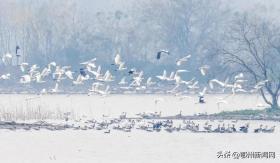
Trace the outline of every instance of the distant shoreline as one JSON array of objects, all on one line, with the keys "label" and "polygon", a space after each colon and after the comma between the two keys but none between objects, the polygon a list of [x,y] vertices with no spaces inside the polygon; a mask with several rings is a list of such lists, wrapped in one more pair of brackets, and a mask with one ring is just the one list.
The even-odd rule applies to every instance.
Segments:
[{"label": "distant shoreline", "polygon": [[[149,117],[145,119],[170,119],[177,120],[175,119],[190,120],[253,120],[272,121],[279,121],[280,123],[280,110],[273,111],[269,111],[269,109],[260,110],[246,109],[248,110],[228,111],[226,112],[224,111],[217,113],[206,115],[208,114],[188,115],[184,115],[179,116],[177,115],[173,116],[153,117]],[[126,118],[129,119],[139,119],[137,118]]]},{"label": "distant shoreline", "polygon": [[[115,95],[158,95],[175,96],[181,96],[179,95],[170,94],[164,93],[157,93],[159,92],[153,93],[146,93],[140,92],[142,93],[111,93],[106,96]],[[39,93],[35,92],[0,92],[0,95],[34,95],[40,95]],[[86,95],[89,93],[87,92],[59,92],[57,93],[48,93],[43,95]],[[232,93],[220,93],[214,92],[216,93],[208,93],[205,95],[229,95]],[[258,93],[241,93],[234,96],[243,95],[258,95]],[[181,95],[188,95],[199,96],[196,93],[185,93]],[[102,95],[95,94],[91,94],[94,95],[100,96]]]},{"label": "distant shoreline", "polygon": [[[279,121],[280,123],[280,116],[276,117],[269,117],[251,116],[246,115],[232,116],[221,116],[212,114],[210,115],[188,115],[180,117],[181,118],[174,116],[167,116],[155,118],[144,118],[147,119],[162,120],[166,119],[175,120],[252,120],[269,121]],[[143,118],[133,117],[129,117],[125,119],[141,119]]]}]

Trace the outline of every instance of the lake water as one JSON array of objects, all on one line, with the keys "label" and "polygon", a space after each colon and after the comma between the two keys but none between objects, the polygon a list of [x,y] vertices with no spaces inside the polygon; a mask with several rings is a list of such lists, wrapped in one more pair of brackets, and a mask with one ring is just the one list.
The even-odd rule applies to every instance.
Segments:
[{"label": "lake water", "polygon": [[[190,133],[176,132],[172,133],[162,132],[151,132],[137,131],[129,133],[119,131],[115,131],[110,134],[104,134],[103,132],[93,130],[87,131],[78,131],[70,130],[53,132],[44,130],[38,131],[8,131],[0,130],[0,141],[1,145],[0,152],[0,160],[6,163],[50,163],[54,162],[65,163],[75,163],[79,162],[84,163],[92,162],[105,163],[168,163],[180,163],[193,162],[197,163],[242,162],[247,163],[251,162],[256,163],[271,163],[280,161],[280,149],[279,132],[272,134],[256,134],[252,133],[244,134],[240,133],[232,134],[218,134],[212,133],[208,134],[202,133]],[[276,159],[242,159],[236,160],[232,158],[226,159],[218,159],[216,153],[220,151],[241,152],[276,152]]]},{"label": "lake water", "polygon": [[[276,124],[276,129],[275,133],[269,134],[264,133],[256,134],[251,131],[247,134],[241,133],[226,133],[222,134],[212,133],[192,133],[183,131],[170,133],[164,131],[158,132],[149,132],[138,130],[134,130],[130,133],[115,130],[110,133],[105,135],[103,131],[89,130],[85,131],[79,130],[51,131],[44,130],[36,131],[32,130],[30,131],[18,130],[14,131],[4,130],[0,130],[0,162],[11,163],[50,163],[54,162],[65,163],[74,163],[78,162],[85,163],[91,162],[108,163],[179,163],[193,162],[200,163],[239,162],[268,163],[280,161],[280,137],[279,122],[250,121],[250,125],[252,129],[258,127],[260,123],[267,124],[269,127]],[[228,96],[226,95],[206,95],[206,104],[197,104],[197,97],[193,96],[180,100],[179,97],[164,95],[111,95],[107,97],[80,95],[48,95],[44,96],[28,95],[11,95],[0,95],[0,114],[2,119],[6,118],[17,119],[35,119],[43,115],[47,117],[58,118],[65,112],[70,112],[76,116],[74,118],[86,116],[100,118],[103,114],[111,116],[118,116],[123,112],[127,112],[128,116],[135,116],[136,113],[143,112],[147,112],[162,111],[162,115],[176,115],[181,110],[184,115],[191,115],[197,113],[215,113],[223,110],[225,111],[245,109],[250,108],[260,109],[264,108],[256,106],[263,103],[262,99],[255,95],[238,95],[227,98],[227,104],[222,104],[218,107],[216,103],[218,98]],[[216,153],[220,151],[241,152],[276,152],[276,159],[244,159],[236,160],[232,158],[226,159],[218,159]],[[237,125],[241,125],[248,122],[243,121],[239,121]],[[160,99],[158,103],[154,104],[156,99]],[[216,125],[221,122],[210,122]],[[201,124],[205,122],[200,121]]]},{"label": "lake water", "polygon": [[[162,112],[162,116],[169,115],[167,116],[178,114],[181,110],[183,115],[192,115],[198,113],[216,113],[222,111],[226,111],[246,109],[254,108],[255,109],[263,109],[265,106],[262,98],[256,95],[237,95],[226,98],[227,103],[217,104],[218,98],[223,98],[229,96],[225,94],[209,95],[205,96],[206,104],[197,104],[198,97],[194,95],[181,99],[177,96],[167,95],[111,95],[106,97],[81,95],[46,95],[42,96],[32,95],[25,95],[3,94],[0,97],[0,113],[10,113],[10,117],[20,118],[24,116],[29,119],[34,118],[35,114],[43,114],[47,117],[51,117],[56,118],[60,116],[65,112],[72,112],[75,117],[77,118],[81,116],[93,117],[95,118],[102,117],[102,115],[117,116],[123,112],[127,112],[127,116],[135,116],[135,114],[142,112]],[[157,105],[154,101],[158,100]]]}]

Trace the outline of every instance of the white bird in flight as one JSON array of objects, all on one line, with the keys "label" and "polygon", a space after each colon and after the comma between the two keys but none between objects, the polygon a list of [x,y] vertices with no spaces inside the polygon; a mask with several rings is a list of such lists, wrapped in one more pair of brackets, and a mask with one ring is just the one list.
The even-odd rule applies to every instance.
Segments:
[{"label": "white bird in flight", "polygon": [[0,81],[1,79],[4,80],[9,80],[11,75],[8,73],[6,74],[4,74],[0,76]]},{"label": "white bird in flight", "polygon": [[31,82],[31,76],[28,74],[21,76],[20,81],[21,84],[27,84]]},{"label": "white bird in flight", "polygon": [[118,69],[119,71],[126,70],[128,68],[126,67],[125,66],[125,62],[121,62],[119,65]]},{"label": "white bird in flight", "polygon": [[123,85],[127,84],[126,79],[126,77],[123,77],[119,83],[117,84],[122,85]]},{"label": "white bird in flight", "polygon": [[265,84],[269,81],[267,80],[262,80],[264,81],[259,81],[254,87],[254,89],[258,90],[265,86]]},{"label": "white bird in flight", "polygon": [[208,65],[203,65],[205,66],[201,66],[199,69],[202,75],[205,76],[207,74],[210,67]]},{"label": "white bird in flight", "polygon": [[115,59],[114,58],[115,65],[120,65],[122,63],[120,54],[116,54]]},{"label": "white bird in flight", "polygon": [[132,82],[129,86],[140,86],[143,79],[144,79],[143,76],[143,71],[141,71],[138,75],[138,76],[133,77],[134,80]]},{"label": "white bird in flight", "polygon": [[26,69],[29,64],[25,62],[24,62],[20,64],[20,68],[22,72],[25,72]]},{"label": "white bird in flight", "polygon": [[12,59],[12,54],[8,53],[7,53],[3,55],[2,58],[2,62],[6,65],[11,63]]},{"label": "white bird in flight", "polygon": [[149,77],[146,82],[146,85],[149,87],[155,84],[157,83],[152,81],[152,77]]},{"label": "white bird in flight", "polygon": [[95,61],[98,59],[94,58],[93,59],[80,63],[81,65],[90,66],[88,67],[96,68]]},{"label": "white bird in flight", "polygon": [[164,70],[162,75],[155,76],[161,80],[167,80],[167,75],[166,70]]},{"label": "white bird in flight", "polygon": [[234,77],[235,80],[242,79],[244,78],[244,74],[242,73],[240,73],[235,76]]},{"label": "white bird in flight", "polygon": [[55,86],[54,88],[50,90],[50,93],[57,93],[58,91],[58,85],[59,87],[58,82],[57,83],[56,81]]},{"label": "white bird in flight", "polygon": [[204,96],[207,90],[207,86],[206,88],[205,86],[201,92],[199,92],[199,96]]},{"label": "white bird in flight", "polygon": [[183,83],[186,84],[188,84],[186,81],[182,80],[181,76],[178,74],[184,72],[189,72],[186,70],[177,70],[174,76],[174,79],[176,83],[176,85],[179,85]]},{"label": "white bird in flight", "polygon": [[65,71],[65,75],[70,79],[73,80],[74,79],[73,74],[75,72],[70,71],[72,70],[69,70]]},{"label": "white bird in flight", "polygon": [[179,59],[176,61],[176,65],[179,66],[183,64],[183,63],[188,61],[189,59],[190,57],[191,59],[191,55],[188,55],[184,57]]}]

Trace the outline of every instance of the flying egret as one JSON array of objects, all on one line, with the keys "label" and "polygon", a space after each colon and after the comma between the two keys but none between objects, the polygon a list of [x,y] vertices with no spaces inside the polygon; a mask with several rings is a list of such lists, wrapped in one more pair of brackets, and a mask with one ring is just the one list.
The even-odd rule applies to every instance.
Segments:
[{"label": "flying egret", "polygon": [[162,75],[155,76],[161,80],[166,80],[167,79],[167,75],[166,70],[164,70]]},{"label": "flying egret", "polygon": [[69,71],[67,70],[71,68],[69,66],[65,66],[61,67],[60,66],[56,66],[55,72],[52,74],[54,81],[55,79],[58,83],[59,82],[63,79],[67,79],[63,76],[65,73],[65,71]]},{"label": "flying egret", "polygon": [[88,75],[85,77],[80,74],[79,74],[76,79],[76,80],[73,81],[74,86],[75,85],[79,85],[83,84],[84,81],[89,79],[89,76]]},{"label": "flying egret", "polygon": [[25,62],[24,62],[19,65],[22,72],[25,72],[26,69],[29,64]]},{"label": "flying egret", "polygon": [[196,79],[194,77],[192,80],[188,81],[187,87],[190,89],[194,90],[199,88],[198,85],[199,82],[198,81],[192,82]]},{"label": "flying egret", "polygon": [[51,74],[51,70],[48,68],[44,68],[41,73],[42,78],[43,78],[50,75]]},{"label": "flying egret", "polygon": [[189,83],[183,80],[182,79],[180,75],[178,74],[184,72],[189,72],[186,70],[177,70],[174,76],[174,78],[176,85],[179,85],[183,83],[186,84],[187,84]]},{"label": "flying egret", "polygon": [[98,82],[94,82],[94,84],[93,82],[90,90],[89,88],[89,92],[92,92],[97,93],[99,89],[99,87],[105,85],[102,83]]},{"label": "flying egret", "polygon": [[254,87],[254,89],[258,90],[265,86],[266,83],[270,81],[268,80],[262,80],[264,81],[259,81]]},{"label": "flying egret", "polygon": [[205,86],[201,92],[199,92],[199,96],[204,96],[207,90],[207,86],[206,88]]},{"label": "flying egret", "polygon": [[168,81],[176,80],[173,78],[175,77],[175,73],[173,72],[171,72],[169,77],[166,78],[167,82]]},{"label": "flying egret", "polygon": [[33,75],[39,73],[38,69],[40,68],[36,65],[38,64],[35,64],[31,66],[28,72],[31,77],[33,77]]},{"label": "flying egret", "polygon": [[236,78],[235,83],[241,83],[239,84],[247,82],[248,80],[241,79],[237,79]]},{"label": "flying egret", "polygon": [[103,81],[108,82],[114,81],[114,79],[112,78],[114,78],[110,72],[111,71],[107,70],[104,75],[103,80]]},{"label": "flying egret", "polygon": [[128,68],[126,67],[125,66],[125,62],[121,62],[119,65],[118,69],[119,71],[126,70]]},{"label": "flying egret", "polygon": [[99,65],[96,71],[90,71],[94,76],[95,74],[95,79],[99,79],[101,76],[101,66]]},{"label": "flying egret", "polygon": [[67,70],[65,73],[65,74],[69,79],[73,80],[74,79],[73,74],[75,72],[70,71],[72,70]]},{"label": "flying egret", "polygon": [[84,65],[86,70],[91,73],[94,74],[94,73],[93,69],[96,68],[95,62],[96,60],[96,58],[94,58],[90,60],[85,62],[79,63],[83,65]]},{"label": "flying egret", "polygon": [[213,79],[209,81],[209,85],[211,89],[214,89],[214,85],[213,84],[215,83],[221,86],[221,87],[225,87],[226,83],[222,82],[217,79]]},{"label": "flying egret", "polygon": [[203,65],[205,66],[201,66],[199,69],[202,75],[205,76],[207,73],[210,67],[207,65]]},{"label": "flying egret", "polygon": [[240,88],[238,88],[234,91],[236,92],[240,92],[247,93],[248,91],[244,89]]},{"label": "flying egret", "polygon": [[244,74],[242,73],[240,73],[235,76],[234,77],[235,80],[242,79],[244,78]]},{"label": "flying egret", "polygon": [[2,62],[6,65],[11,63],[12,59],[12,54],[8,53],[7,53],[3,55],[2,58]]},{"label": "flying egret", "polygon": [[148,87],[153,85],[157,83],[152,81],[152,77],[149,77],[146,82],[146,84]]},{"label": "flying egret", "polygon": [[44,95],[47,94],[47,90],[44,88],[40,91],[40,95]]},{"label": "flying egret", "polygon": [[90,66],[88,67],[96,68],[95,61],[98,59],[94,58],[93,59],[80,63],[81,65]]},{"label": "flying egret", "polygon": [[4,80],[9,80],[11,75],[8,73],[6,74],[4,74],[0,76],[0,81],[1,79]]},{"label": "flying egret", "polygon": [[101,89],[96,90],[97,93],[103,96],[105,96],[109,94],[110,94],[110,90],[109,92],[110,87],[108,84],[105,89],[106,90],[99,90]]},{"label": "flying egret", "polygon": [[176,61],[176,65],[179,66],[183,64],[183,63],[188,61],[189,59],[190,57],[191,59],[191,55],[188,55],[184,57],[179,59]]},{"label": "flying egret", "polygon": [[127,84],[126,79],[126,77],[123,77],[119,83],[117,84],[122,85],[123,85]]},{"label": "flying egret", "polygon": [[55,73],[57,73],[61,71],[59,66],[58,65],[57,67],[55,62],[51,62],[47,65],[48,66],[44,68],[41,72],[42,79],[43,78],[44,78],[50,75],[52,71],[51,67],[53,67],[51,66],[55,67]]},{"label": "flying egret", "polygon": [[158,52],[157,53],[156,59],[159,60],[160,59],[162,54],[164,53],[168,55],[170,55],[170,52],[166,50],[162,50]]},{"label": "flying egret", "polygon": [[36,73],[34,76],[36,80],[37,83],[43,83],[46,82],[42,80],[42,77],[40,73]]},{"label": "flying egret", "polygon": [[134,80],[132,82],[129,86],[140,86],[143,79],[144,79],[143,76],[143,71],[141,71],[138,75],[138,76],[133,77]]},{"label": "flying egret", "polygon": [[31,82],[31,76],[27,74],[22,76],[21,75],[20,82],[22,84],[27,84]]},{"label": "flying egret", "polygon": [[55,67],[57,65],[56,62],[53,61],[51,62],[47,65]]},{"label": "flying egret", "polygon": [[56,81],[55,86],[54,88],[50,90],[50,93],[57,93],[58,91],[58,85],[59,87],[58,82],[57,83]]},{"label": "flying egret", "polygon": [[116,54],[115,59],[114,57],[114,61],[115,65],[120,65],[122,63],[120,54]]}]

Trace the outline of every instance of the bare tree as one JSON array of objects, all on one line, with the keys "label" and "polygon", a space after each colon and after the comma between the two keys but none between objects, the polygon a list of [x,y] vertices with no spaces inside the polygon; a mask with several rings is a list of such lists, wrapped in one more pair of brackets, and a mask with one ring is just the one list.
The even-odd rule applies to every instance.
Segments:
[{"label": "bare tree", "polygon": [[230,29],[226,34],[223,48],[220,49],[221,51],[223,61],[231,65],[235,68],[238,68],[242,71],[246,73],[251,77],[254,84],[256,84],[262,81],[265,81],[263,87],[260,88],[259,91],[263,98],[266,103],[270,105],[272,109],[279,109],[278,99],[280,92],[280,65],[279,67],[280,59],[280,31],[279,26],[277,26],[267,19],[262,18],[255,16],[249,16],[247,13],[242,15],[236,15],[229,29]]}]

